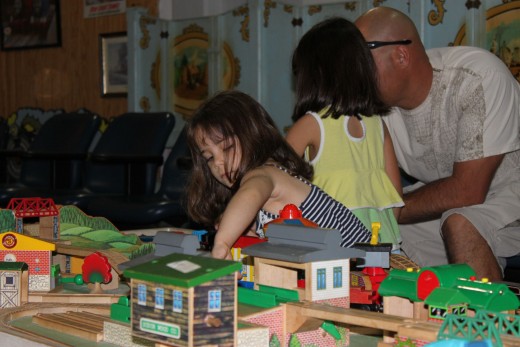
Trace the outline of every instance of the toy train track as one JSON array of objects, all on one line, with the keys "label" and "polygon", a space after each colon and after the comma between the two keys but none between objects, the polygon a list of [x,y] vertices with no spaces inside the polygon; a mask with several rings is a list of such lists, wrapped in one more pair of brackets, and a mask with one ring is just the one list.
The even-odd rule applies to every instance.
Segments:
[{"label": "toy train track", "polygon": [[[438,333],[441,328],[441,323],[430,321],[423,321],[386,314],[354,309],[348,309],[325,305],[308,302],[292,302],[287,304],[287,331],[292,332],[296,331],[308,318],[314,318],[361,327],[367,327],[397,333],[397,336],[406,336],[407,338],[433,342],[438,340]],[[520,338],[509,335],[501,335],[502,346],[506,347],[520,346]]]},{"label": "toy train track", "polygon": [[42,315],[47,318],[51,315],[57,315],[53,317],[63,314],[76,317],[81,316],[88,317],[92,317],[93,314],[99,316],[109,317],[110,313],[110,309],[109,305],[96,305],[68,304],[48,303],[40,303],[38,304],[29,304],[19,307],[4,309],[0,310],[0,332],[2,332],[35,342],[55,347],[74,347],[74,346],[43,335],[38,334],[33,331],[12,325],[13,321],[24,317]]}]

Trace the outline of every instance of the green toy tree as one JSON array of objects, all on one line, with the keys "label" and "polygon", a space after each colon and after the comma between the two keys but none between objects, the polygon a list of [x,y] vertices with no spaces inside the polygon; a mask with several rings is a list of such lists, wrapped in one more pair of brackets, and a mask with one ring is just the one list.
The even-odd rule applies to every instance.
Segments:
[{"label": "green toy tree", "polygon": [[273,334],[270,341],[269,346],[270,347],[280,347],[280,342],[276,334]]},{"label": "green toy tree", "polygon": [[295,334],[292,334],[289,343],[289,347],[301,347],[301,344],[298,338]]}]

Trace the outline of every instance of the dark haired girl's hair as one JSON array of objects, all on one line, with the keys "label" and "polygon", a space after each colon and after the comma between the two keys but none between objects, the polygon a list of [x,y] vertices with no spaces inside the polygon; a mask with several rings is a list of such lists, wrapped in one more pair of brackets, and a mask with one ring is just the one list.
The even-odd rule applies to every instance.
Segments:
[{"label": "dark haired girl's hair", "polygon": [[336,119],[342,115],[364,115],[383,114],[388,112],[388,108],[380,98],[377,86],[376,67],[371,53],[361,33],[353,23],[344,18],[334,17],[321,22],[312,27],[300,40],[292,58],[292,68],[296,84],[296,103],[292,117],[295,122],[306,113],[310,111],[318,112],[330,105],[329,111],[326,116],[331,116]]},{"label": "dark haired girl's hair", "polygon": [[[193,161],[193,169],[188,185],[186,198],[188,214],[194,221],[203,225],[213,226],[219,219],[229,201],[238,188],[243,177],[247,172],[264,164],[270,159],[285,167],[291,172],[308,179],[312,178],[312,167],[294,152],[292,148],[286,141],[267,112],[260,104],[247,94],[237,91],[226,91],[219,93],[201,105],[187,124],[187,140]],[[234,177],[228,177],[235,185],[230,189],[221,184],[213,177],[206,161],[201,155],[196,140],[200,134],[210,138],[215,144],[225,140],[226,146],[240,146],[241,154],[241,163]]]}]

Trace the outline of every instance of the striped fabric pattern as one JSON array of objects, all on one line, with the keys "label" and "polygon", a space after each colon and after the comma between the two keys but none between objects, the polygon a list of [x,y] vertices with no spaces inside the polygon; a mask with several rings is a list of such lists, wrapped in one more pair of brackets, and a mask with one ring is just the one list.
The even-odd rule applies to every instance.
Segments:
[{"label": "striped fabric pattern", "polygon": [[[298,208],[302,211],[302,217],[307,219],[317,224],[321,228],[339,230],[342,237],[341,247],[351,247],[354,243],[363,242],[369,242],[371,237],[371,233],[349,209],[316,186],[299,176],[293,175],[285,168],[278,165],[264,164],[274,166],[294,177],[311,186],[311,191],[306,198]],[[263,228],[265,224],[280,217],[265,210],[260,210],[257,219],[257,227],[256,229],[258,234],[263,234]]]},{"label": "striped fabric pattern", "polygon": [[354,243],[361,242],[369,242],[371,234],[355,215],[345,206],[324,192],[318,187],[313,184],[309,195],[299,207],[302,212],[303,217],[316,223],[322,228],[334,229],[339,230],[342,237],[341,247],[351,247]]}]

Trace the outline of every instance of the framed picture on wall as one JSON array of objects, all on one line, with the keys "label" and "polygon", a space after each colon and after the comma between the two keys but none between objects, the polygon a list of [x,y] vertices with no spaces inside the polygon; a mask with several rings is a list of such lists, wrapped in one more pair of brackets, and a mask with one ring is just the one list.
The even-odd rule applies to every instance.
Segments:
[{"label": "framed picture on wall", "polygon": [[[515,78],[520,82],[520,1],[515,1],[492,7],[486,11],[486,48],[502,60],[510,70]],[[455,39],[454,45],[462,45],[466,44],[466,37],[465,26],[462,26]]]},{"label": "framed picture on wall", "polygon": [[[209,72],[208,53],[209,46],[208,39],[208,34],[195,24],[193,24],[184,29],[182,35],[176,37],[172,49],[173,62],[168,65],[173,69],[170,72],[172,76],[173,104],[174,110],[182,114],[185,118],[189,118],[193,112],[208,96],[208,76]],[[230,46],[224,42],[220,53],[222,62],[221,69],[222,75],[219,80],[219,89],[228,90],[238,85],[240,76],[239,73],[240,68],[239,61],[234,57]]]},{"label": "framed picture on wall", "polygon": [[127,38],[127,34],[123,32],[116,33],[100,34],[99,39],[100,62],[101,70],[101,95],[106,97],[111,96],[126,96],[128,89]]},{"label": "framed picture on wall", "polygon": [[61,38],[60,9],[59,0],[0,0],[1,34],[1,50],[8,50],[51,47],[56,47],[61,46]]}]

